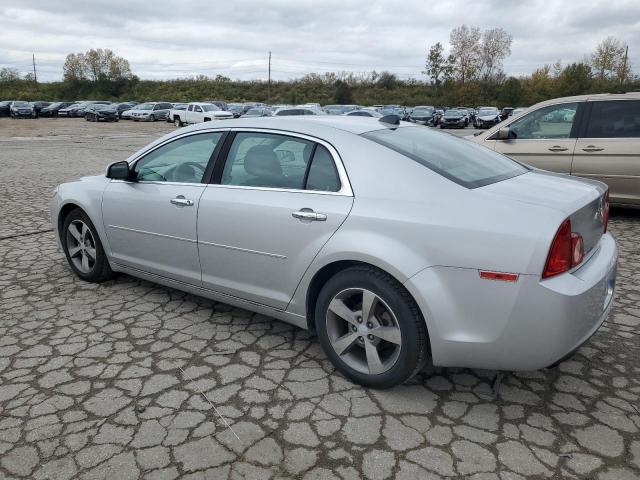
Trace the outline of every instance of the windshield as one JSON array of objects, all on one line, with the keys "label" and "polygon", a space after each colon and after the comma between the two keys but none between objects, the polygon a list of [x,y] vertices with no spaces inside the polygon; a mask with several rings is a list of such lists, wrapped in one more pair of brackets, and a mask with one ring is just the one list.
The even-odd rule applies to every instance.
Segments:
[{"label": "windshield", "polygon": [[483,109],[479,109],[478,114],[480,116],[497,115],[499,112],[497,108],[481,108]]},{"label": "windshield", "polygon": [[434,109],[430,108],[417,108],[413,110],[413,114],[429,114],[433,113]]},{"label": "windshield", "polygon": [[387,147],[396,152],[400,153],[452,181],[467,188],[476,188],[507,179],[530,171],[524,166],[502,155],[469,141],[415,127],[399,128],[378,130],[361,134],[366,138]]},{"label": "windshield", "polygon": [[206,104],[208,105],[201,105],[203,111],[220,111],[221,109],[215,105],[211,104]]},{"label": "windshield", "polygon": [[114,108],[110,105],[100,104],[94,104],[93,107],[94,110],[102,110]]},{"label": "windshield", "polygon": [[453,117],[454,116],[462,116],[464,113],[462,111],[458,110],[449,110],[445,112],[445,116],[449,116]]},{"label": "windshield", "polygon": [[263,110],[261,109],[251,109],[244,115],[249,116],[261,116],[263,112]]},{"label": "windshield", "polygon": [[151,103],[144,103],[146,104],[142,104],[135,107],[138,110],[152,110],[155,104]]},{"label": "windshield", "polygon": [[14,106],[21,107],[27,107],[31,105],[28,102],[24,101],[15,101],[14,104]]}]

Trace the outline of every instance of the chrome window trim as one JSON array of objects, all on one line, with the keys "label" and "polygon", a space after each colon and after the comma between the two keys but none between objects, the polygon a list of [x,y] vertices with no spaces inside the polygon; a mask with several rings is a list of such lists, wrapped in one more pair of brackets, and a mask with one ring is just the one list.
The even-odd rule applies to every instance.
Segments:
[{"label": "chrome window trim", "polygon": [[211,184],[211,186],[223,188],[230,188],[254,190],[277,191],[283,192],[315,194],[353,197],[354,195],[347,173],[341,158],[335,147],[326,140],[306,134],[284,130],[263,128],[247,127],[231,127],[228,131],[236,133],[252,132],[261,133],[268,133],[276,135],[295,137],[314,142],[323,146],[328,150],[331,155],[340,180],[341,185],[339,190],[335,192],[318,190],[277,188],[273,187],[260,187],[233,185],[215,184]]}]

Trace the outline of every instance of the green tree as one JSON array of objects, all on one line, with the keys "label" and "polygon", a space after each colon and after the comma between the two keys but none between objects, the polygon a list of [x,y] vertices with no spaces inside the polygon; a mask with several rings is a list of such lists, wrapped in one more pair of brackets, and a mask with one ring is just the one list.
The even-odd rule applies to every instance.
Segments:
[{"label": "green tree", "polygon": [[627,47],[622,41],[611,36],[609,36],[599,43],[595,50],[590,57],[590,63],[594,76],[601,81],[616,79],[617,80],[622,80],[626,78],[630,75],[631,71],[629,64],[625,57]]},{"label": "green tree", "polygon": [[428,76],[435,87],[435,94],[438,95],[440,85],[446,79],[450,78],[453,68],[452,62],[453,56],[445,57],[444,52],[444,48],[440,42],[438,42],[430,47],[425,66],[425,70],[424,73]]},{"label": "green tree", "polygon": [[583,62],[579,63],[572,63],[564,68],[558,78],[558,94],[562,96],[570,96],[583,94],[588,92],[592,85],[592,71],[590,66]]},{"label": "green tree", "polygon": [[353,94],[350,86],[345,82],[341,80],[337,80],[334,84],[335,91],[334,95],[334,99],[335,103],[342,104],[351,104],[354,102],[353,98]]},{"label": "green tree", "polygon": [[524,95],[524,91],[520,79],[513,77],[509,77],[498,91],[498,101],[501,106],[510,106],[517,107],[523,105]]}]

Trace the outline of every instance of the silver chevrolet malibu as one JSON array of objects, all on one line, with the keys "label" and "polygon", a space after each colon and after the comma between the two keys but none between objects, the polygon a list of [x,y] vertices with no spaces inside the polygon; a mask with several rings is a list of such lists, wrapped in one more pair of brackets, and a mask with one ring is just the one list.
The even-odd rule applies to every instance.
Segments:
[{"label": "silver chevrolet malibu", "polygon": [[617,246],[608,231],[608,191],[604,184],[534,169],[474,143],[388,117],[380,118],[320,116],[240,119],[218,124],[206,123],[179,129],[108,167],[106,173],[59,185],[50,204],[53,227],[72,270],[83,280],[100,283],[118,271],[271,316],[316,332],[327,356],[346,377],[365,386],[387,388],[407,380],[426,364],[504,370],[532,370],[556,364],[588,340],[604,321],[611,307],[616,273]]}]

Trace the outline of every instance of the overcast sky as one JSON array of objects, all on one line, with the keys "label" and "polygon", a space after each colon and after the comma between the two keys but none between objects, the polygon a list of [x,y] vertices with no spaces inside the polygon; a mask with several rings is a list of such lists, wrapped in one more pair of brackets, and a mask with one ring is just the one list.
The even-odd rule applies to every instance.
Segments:
[{"label": "overcast sky", "polygon": [[107,0],[0,0],[0,67],[11,66],[25,73],[31,70],[31,54],[35,53],[39,80],[61,80],[63,62],[68,53],[85,51],[91,48],[108,48],[129,60],[134,73],[144,79],[185,77],[198,74],[213,76],[218,74],[241,79],[266,79],[268,50],[272,50],[272,79],[298,78],[308,72],[389,70],[404,78],[423,78],[424,60],[429,46],[440,40],[447,49],[450,30],[464,23],[484,28],[501,27],[513,35],[512,55],[505,61],[505,71],[512,75],[528,74],[545,63],[579,61],[593,50],[599,41],[609,35],[618,37],[630,46],[629,55],[634,72],[640,74],[640,0],[529,0],[525,2],[498,0],[382,0],[231,0]]}]

